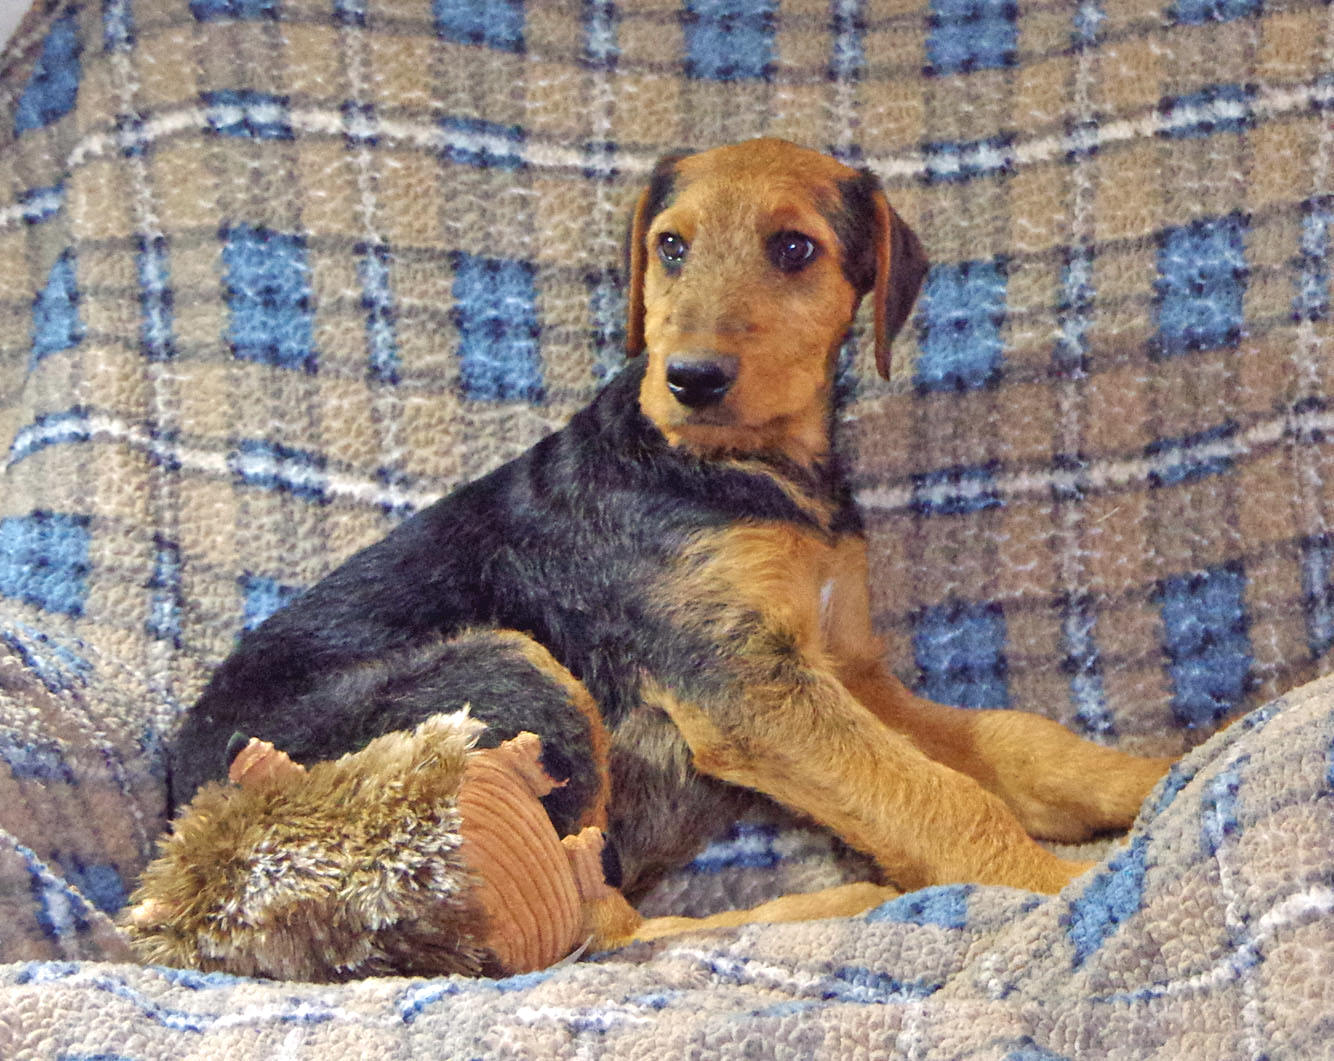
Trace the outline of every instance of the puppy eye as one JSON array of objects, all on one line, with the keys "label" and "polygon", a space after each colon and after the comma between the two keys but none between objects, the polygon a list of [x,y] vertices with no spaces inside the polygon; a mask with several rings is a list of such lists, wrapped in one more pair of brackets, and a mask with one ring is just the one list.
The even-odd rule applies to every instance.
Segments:
[{"label": "puppy eye", "polygon": [[684,240],[676,233],[666,232],[660,235],[657,242],[659,255],[665,263],[671,266],[679,266],[684,260],[687,254],[688,246]]},{"label": "puppy eye", "polygon": [[768,252],[770,259],[776,267],[785,272],[796,272],[803,268],[815,258],[819,249],[817,244],[809,237],[797,231],[782,231],[771,237],[768,242]]}]

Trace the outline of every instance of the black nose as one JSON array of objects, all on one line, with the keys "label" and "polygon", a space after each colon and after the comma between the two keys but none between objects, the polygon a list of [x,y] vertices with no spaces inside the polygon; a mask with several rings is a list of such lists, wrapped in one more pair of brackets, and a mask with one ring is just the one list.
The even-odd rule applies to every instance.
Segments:
[{"label": "black nose", "polygon": [[737,357],[728,355],[705,357],[683,357],[671,360],[666,365],[666,381],[669,390],[680,403],[692,409],[703,408],[720,402],[736,380],[738,371]]}]

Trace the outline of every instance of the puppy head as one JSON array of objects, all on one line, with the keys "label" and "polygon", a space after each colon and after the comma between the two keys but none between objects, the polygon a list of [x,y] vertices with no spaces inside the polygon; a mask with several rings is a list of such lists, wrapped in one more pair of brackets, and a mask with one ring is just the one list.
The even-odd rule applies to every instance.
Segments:
[{"label": "puppy head", "polygon": [[829,402],[835,356],[864,294],[874,294],[877,366],[888,376],[891,340],[906,320],[925,271],[925,257],[915,236],[893,212],[873,175],[782,140],[758,140],[662,160],[639,198],[631,223],[629,246],[630,288],[627,346],[632,355],[647,351],[649,362],[639,400],[644,411],[673,442],[701,452],[780,451],[804,463],[821,456],[827,445]]}]

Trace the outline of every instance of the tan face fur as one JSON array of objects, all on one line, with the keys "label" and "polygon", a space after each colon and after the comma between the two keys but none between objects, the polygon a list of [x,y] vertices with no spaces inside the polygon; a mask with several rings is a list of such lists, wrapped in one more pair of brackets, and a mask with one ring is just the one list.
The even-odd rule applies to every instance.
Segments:
[{"label": "tan face fur", "polygon": [[[858,177],[858,172],[827,156],[778,140],[762,140],[716,149],[679,160],[667,204],[643,228],[643,334],[648,363],[640,395],[641,408],[672,442],[703,454],[775,451],[807,466],[827,455],[834,360],[860,300],[842,268],[843,249],[829,218],[840,204],[839,182]],[[709,354],[731,355],[737,359],[737,378],[719,404],[693,410],[678,402],[666,384],[667,363],[675,357]],[[802,234],[815,243],[815,254],[798,271],[784,271],[773,262],[770,239],[788,231]],[[673,234],[686,244],[684,258],[674,267],[658,253],[662,234]]]}]

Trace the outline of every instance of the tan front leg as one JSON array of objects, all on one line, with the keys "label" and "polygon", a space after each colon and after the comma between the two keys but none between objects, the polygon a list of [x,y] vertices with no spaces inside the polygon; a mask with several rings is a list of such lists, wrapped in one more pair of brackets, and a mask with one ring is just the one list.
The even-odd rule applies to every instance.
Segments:
[{"label": "tan front leg", "polygon": [[840,545],[837,577],[831,584],[823,623],[827,646],[841,681],[876,718],[911,740],[927,756],[969,776],[1005,801],[1029,834],[1050,840],[1079,841],[1103,831],[1128,828],[1150,791],[1171,765],[1172,758],[1141,758],[1083,740],[1052,720],[1021,711],[959,709],[914,697],[883,665],[884,648],[871,629],[864,543],[850,539]]},{"label": "tan front leg", "polygon": [[1143,758],[1085,741],[1052,720],[1021,711],[961,709],[933,703],[912,695],[878,663],[845,676],[849,689],[881,722],[906,735],[929,756],[970,776],[1004,800],[1031,836],[1075,843],[1105,831],[1129,828],[1149,793],[1174,762],[1171,758]]},{"label": "tan front leg", "polygon": [[730,705],[722,722],[696,704],[683,702],[661,688],[648,688],[646,698],[660,705],[681,731],[701,772],[761,792],[831,828],[853,846],[872,855],[894,883],[909,889],[933,884],[971,882],[1000,884],[1053,893],[1089,866],[1058,858],[1032,840],[1001,800],[968,777],[928,757],[907,738],[878,723],[833,676],[804,667],[788,681],[745,694],[745,703]]}]

